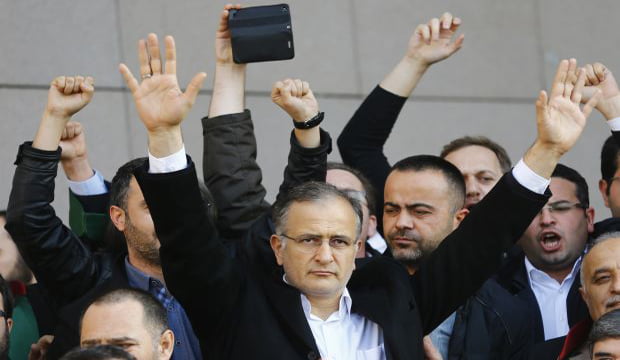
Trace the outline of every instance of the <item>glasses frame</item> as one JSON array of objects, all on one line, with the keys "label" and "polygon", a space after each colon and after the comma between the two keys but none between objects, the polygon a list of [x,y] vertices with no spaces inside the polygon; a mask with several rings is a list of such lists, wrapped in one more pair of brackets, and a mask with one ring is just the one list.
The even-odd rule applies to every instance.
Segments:
[{"label": "glasses frame", "polygon": [[[320,246],[313,242],[311,246],[304,245],[304,239],[292,237],[284,233],[276,234],[277,236],[288,239],[293,241],[297,247],[298,250],[304,253],[309,254],[316,254],[325,242],[325,238],[321,236],[321,241]],[[330,238],[327,241],[331,251],[337,253],[345,251],[348,249],[354,248],[356,240],[346,244],[341,247],[333,246],[331,242],[333,240],[339,240]]]}]

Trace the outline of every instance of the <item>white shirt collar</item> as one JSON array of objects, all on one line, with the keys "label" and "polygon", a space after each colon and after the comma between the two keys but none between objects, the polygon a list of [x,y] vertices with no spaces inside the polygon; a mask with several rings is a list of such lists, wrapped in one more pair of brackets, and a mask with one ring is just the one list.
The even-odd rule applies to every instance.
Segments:
[{"label": "white shirt collar", "polygon": [[[339,320],[344,319],[351,314],[352,303],[352,299],[349,292],[347,288],[345,287],[339,301],[339,306],[338,311],[330,315],[327,321],[332,320]],[[306,296],[302,293],[300,293],[301,299],[302,307],[307,318],[314,317],[311,313],[311,306],[310,302]],[[286,280],[286,274],[283,274],[283,281],[287,284],[293,286]],[[331,319],[334,314],[338,314],[337,319]]]},{"label": "white shirt collar", "polygon": [[[557,281],[553,279],[546,273],[536,268],[529,260],[527,256],[525,256],[525,264],[526,270],[530,284],[533,282],[540,283],[542,279]],[[579,271],[582,259],[581,255],[575,262],[571,271],[563,280],[560,286],[567,282],[572,280],[576,275],[577,271]]]}]

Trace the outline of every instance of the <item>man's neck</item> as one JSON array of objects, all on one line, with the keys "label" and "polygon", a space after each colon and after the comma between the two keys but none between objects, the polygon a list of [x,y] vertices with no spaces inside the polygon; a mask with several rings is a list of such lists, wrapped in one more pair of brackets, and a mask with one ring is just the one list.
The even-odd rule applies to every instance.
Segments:
[{"label": "man's neck", "polygon": [[340,300],[342,293],[335,297],[328,297],[330,298],[322,297],[316,297],[306,296],[311,306],[310,313],[325,321],[328,317],[339,309]]},{"label": "man's neck", "polygon": [[156,265],[152,264],[137,256],[130,251],[128,253],[128,260],[130,264],[140,271],[148,276],[156,279],[164,283],[163,272],[161,266]]},{"label": "man's neck", "polygon": [[572,266],[569,268],[558,270],[548,270],[544,271],[547,275],[561,284],[571,272],[572,268]]}]

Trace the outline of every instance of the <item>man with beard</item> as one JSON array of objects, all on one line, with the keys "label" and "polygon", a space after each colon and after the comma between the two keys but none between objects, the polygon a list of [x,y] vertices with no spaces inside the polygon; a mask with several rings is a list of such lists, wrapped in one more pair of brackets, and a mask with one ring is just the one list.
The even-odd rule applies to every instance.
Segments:
[{"label": "man with beard", "polygon": [[[93,78],[63,77],[54,78],[49,91],[47,105],[34,141],[23,144],[20,148],[7,215],[6,229],[11,235],[42,286],[47,290],[47,303],[53,308],[46,311],[55,315],[54,340],[47,352],[47,359],[56,359],[79,344],[79,316],[90,302],[104,292],[118,288],[131,287],[150,292],[164,305],[168,314],[169,326],[176,335],[173,358],[180,359],[202,359],[199,344],[184,310],[165,287],[158,253],[159,245],[151,218],[140,189],[132,173],[145,159],[133,160],[120,167],[111,184],[109,215],[114,227],[123,235],[127,245],[126,253],[94,253],[69,229],[56,216],[50,203],[53,198],[54,178],[62,152],[73,153],[78,149],[84,149],[84,136],[80,123],[69,122],[71,117],[89,103],[94,91]],[[74,165],[83,172],[86,179],[95,177],[85,153],[75,158]],[[141,46],[146,46],[146,42],[142,41]]]},{"label": "man with beard", "polygon": [[559,163],[552,175],[550,185],[552,196],[543,210],[537,215],[519,241],[525,255],[511,260],[501,271],[498,278],[503,287],[527,302],[534,311],[533,326],[534,342],[540,342],[566,335],[572,326],[587,316],[587,309],[578,292],[580,286],[579,269],[589,234],[593,231],[594,209],[589,206],[588,186],[585,180],[577,171]]}]

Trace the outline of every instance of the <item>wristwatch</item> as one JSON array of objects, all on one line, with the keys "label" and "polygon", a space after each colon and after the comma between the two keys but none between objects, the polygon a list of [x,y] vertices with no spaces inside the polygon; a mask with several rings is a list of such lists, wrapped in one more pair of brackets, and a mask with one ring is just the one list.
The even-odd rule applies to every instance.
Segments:
[{"label": "wristwatch", "polygon": [[323,121],[324,117],[324,112],[318,112],[318,114],[312,118],[306,121],[302,122],[298,122],[293,119],[293,121],[295,128],[300,129],[308,129],[313,128],[317,126]]}]

